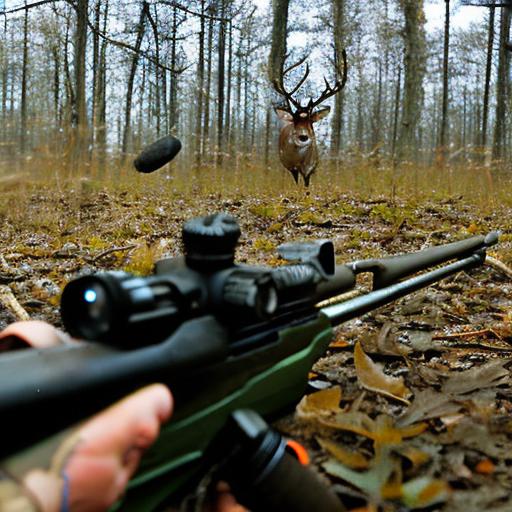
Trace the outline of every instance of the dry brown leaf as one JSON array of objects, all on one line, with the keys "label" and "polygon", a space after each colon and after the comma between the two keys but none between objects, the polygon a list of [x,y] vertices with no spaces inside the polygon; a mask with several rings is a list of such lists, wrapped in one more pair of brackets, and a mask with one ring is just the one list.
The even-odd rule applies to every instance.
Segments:
[{"label": "dry brown leaf", "polygon": [[327,439],[317,438],[318,442],[322,448],[336,458],[341,463],[352,469],[367,469],[369,466],[369,461],[361,453],[350,450],[340,444]]},{"label": "dry brown leaf", "polygon": [[468,392],[498,385],[508,382],[509,370],[503,367],[511,360],[493,360],[482,366],[476,367],[459,373],[448,379],[442,387],[443,393],[463,394]]},{"label": "dry brown leaf", "polygon": [[304,396],[298,405],[296,410],[298,418],[305,419],[315,418],[318,416],[324,416],[339,412],[340,408],[339,406],[342,395],[342,391],[340,386],[334,386],[329,388]]},{"label": "dry brown leaf", "polygon": [[404,427],[423,420],[451,415],[458,413],[462,407],[462,404],[454,402],[451,397],[427,388],[426,390],[420,391],[415,393],[415,399],[404,414],[397,420],[397,425]]},{"label": "dry brown leaf", "polygon": [[398,356],[402,356],[407,354],[412,350],[404,345],[397,343],[396,336],[391,332],[393,325],[391,322],[386,322],[382,327],[377,337],[376,343],[379,353],[386,355]]},{"label": "dry brown leaf", "polygon": [[489,459],[487,458],[478,462],[478,463],[475,467],[475,471],[480,474],[489,475],[495,472],[496,468],[495,464]]},{"label": "dry brown leaf", "polygon": [[405,385],[402,377],[398,378],[386,375],[378,364],[374,363],[372,359],[364,352],[359,342],[357,342],[354,349],[354,359],[356,372],[360,383],[363,387],[367,389],[401,401],[409,405],[407,397],[411,396],[411,392]]},{"label": "dry brown leaf", "polygon": [[418,468],[423,465],[430,460],[431,456],[430,454],[420,449],[410,445],[401,445],[395,449],[397,452],[411,462],[414,471]]},{"label": "dry brown leaf", "polygon": [[340,339],[341,340],[336,340],[332,341],[329,345],[329,348],[345,348],[349,346],[349,344],[347,341]]},{"label": "dry brown leaf", "polygon": [[323,418],[321,417],[317,418],[320,424],[333,429],[346,431],[358,434],[369,438],[374,439],[375,422],[366,414],[361,412],[354,411],[345,412],[341,411],[333,418]]}]

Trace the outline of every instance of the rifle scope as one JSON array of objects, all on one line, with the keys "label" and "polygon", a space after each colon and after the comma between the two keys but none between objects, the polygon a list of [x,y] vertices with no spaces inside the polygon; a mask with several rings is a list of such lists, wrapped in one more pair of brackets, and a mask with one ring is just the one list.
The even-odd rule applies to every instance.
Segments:
[{"label": "rifle scope", "polygon": [[191,220],[183,227],[183,240],[185,248],[185,258],[172,258],[158,263],[156,274],[146,277],[138,277],[125,272],[106,272],[81,277],[69,283],[63,291],[61,302],[61,312],[63,323],[72,336],[119,345],[136,346],[144,339],[148,343],[155,343],[166,338],[186,319],[210,312],[241,322],[250,319],[264,320],[273,315],[278,306],[278,293],[273,275],[269,270],[233,264],[235,247],[240,235],[239,226],[233,218],[223,213]]}]

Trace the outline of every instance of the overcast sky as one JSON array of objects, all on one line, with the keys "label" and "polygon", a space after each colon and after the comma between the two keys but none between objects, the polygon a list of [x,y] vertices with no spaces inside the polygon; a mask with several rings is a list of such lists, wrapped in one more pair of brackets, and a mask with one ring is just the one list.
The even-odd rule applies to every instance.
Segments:
[{"label": "overcast sky", "polygon": [[[462,27],[466,26],[472,21],[481,21],[485,14],[486,9],[481,7],[464,6],[452,11],[452,18],[451,22],[453,27]],[[444,2],[433,2],[427,1],[425,7],[425,11],[427,19],[427,30],[431,31],[442,27],[444,23]],[[260,8],[266,8],[269,4],[271,0],[253,0]]]}]

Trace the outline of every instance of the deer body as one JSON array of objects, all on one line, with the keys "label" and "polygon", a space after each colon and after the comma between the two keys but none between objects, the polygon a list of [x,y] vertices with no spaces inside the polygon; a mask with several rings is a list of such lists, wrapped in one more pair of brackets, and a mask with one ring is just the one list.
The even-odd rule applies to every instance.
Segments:
[{"label": "deer body", "polygon": [[284,76],[291,70],[299,66],[304,62],[305,58],[281,72],[279,79],[273,83],[275,89],[284,99],[285,103],[274,108],[281,122],[281,128],[279,138],[279,156],[282,164],[292,175],[297,185],[301,175],[307,188],[309,185],[310,179],[318,164],[318,151],[313,124],[327,115],[330,111],[330,107],[324,107],[316,109],[323,101],[339,92],[346,85],[347,71],[346,55],[344,50],[342,54],[344,67],[342,72],[338,63],[336,63],[337,80],[332,88],[325,79],[326,86],[324,90],[316,100],[310,99],[306,105],[302,106],[300,101],[296,100],[293,95],[303,84],[309,73],[309,68],[306,64],[306,72],[292,91],[285,90],[284,81]]},{"label": "deer body", "polygon": [[291,172],[296,183],[298,184],[299,176],[302,176],[306,187],[309,187],[310,177],[315,171],[318,164],[318,152],[313,124],[315,122],[329,113],[330,108],[326,107],[315,114],[314,118],[311,118],[305,114],[301,117],[299,113],[297,121],[291,113],[279,108],[275,109],[281,121],[281,128],[279,138],[279,155],[281,162],[285,168]]}]

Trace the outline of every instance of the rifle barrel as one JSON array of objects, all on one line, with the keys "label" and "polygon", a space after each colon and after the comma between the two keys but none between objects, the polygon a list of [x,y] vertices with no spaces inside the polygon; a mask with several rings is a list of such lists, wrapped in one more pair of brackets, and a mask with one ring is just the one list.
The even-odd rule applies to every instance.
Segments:
[{"label": "rifle barrel", "polygon": [[351,267],[356,274],[363,272],[373,272],[373,290],[386,287],[403,278],[432,267],[456,259],[463,259],[478,251],[483,251],[498,242],[498,232],[492,232],[485,235],[480,235],[459,241],[429,248],[421,251],[378,259],[363,260],[352,263]]},{"label": "rifle barrel", "polygon": [[485,260],[485,253],[479,251],[470,256],[442,267],[389,286],[368,293],[342,303],[325,307],[319,310],[330,319],[332,325],[335,326],[389,303],[395,300],[434,283],[457,272],[481,265]]}]

